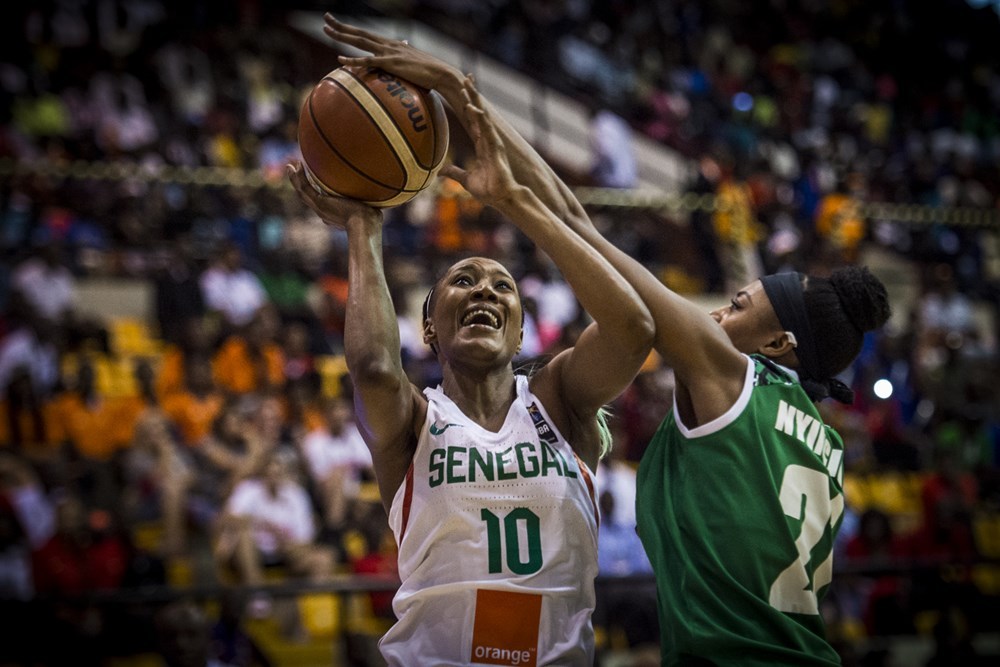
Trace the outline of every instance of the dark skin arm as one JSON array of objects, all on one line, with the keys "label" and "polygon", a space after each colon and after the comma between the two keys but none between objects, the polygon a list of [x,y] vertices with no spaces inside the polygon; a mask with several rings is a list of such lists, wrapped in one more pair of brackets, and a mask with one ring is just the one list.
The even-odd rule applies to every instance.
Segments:
[{"label": "dark skin arm", "polygon": [[374,468],[383,505],[388,513],[395,492],[403,482],[417,444],[415,435],[426,416],[426,399],[408,379],[403,369],[397,320],[384,273],[382,253],[382,215],[380,211],[359,202],[318,193],[307,181],[300,164],[296,163],[288,168],[289,179],[302,200],[326,223],[346,230],[348,239],[348,269],[349,295],[346,309],[344,339],[346,361],[355,390],[355,407],[358,426],[372,454]]},{"label": "dark skin arm", "polygon": [[581,336],[574,348],[559,355],[532,378],[532,389],[541,399],[561,430],[569,436],[580,456],[590,467],[596,466],[599,455],[596,421],[597,410],[620,394],[631,381],[647,355],[652,332],[650,316],[635,291],[594,248],[560,222],[561,215],[550,204],[561,203],[547,175],[548,167],[541,159],[531,164],[515,154],[523,149],[507,139],[514,132],[477,92],[471,80],[449,65],[409,45],[340,22],[327,13],[325,31],[331,38],[374,54],[358,58],[340,57],[341,64],[378,67],[440,93],[475,143],[478,160],[467,172],[450,164],[441,173],[460,181],[474,196],[504,213],[553,260],[594,322]]}]

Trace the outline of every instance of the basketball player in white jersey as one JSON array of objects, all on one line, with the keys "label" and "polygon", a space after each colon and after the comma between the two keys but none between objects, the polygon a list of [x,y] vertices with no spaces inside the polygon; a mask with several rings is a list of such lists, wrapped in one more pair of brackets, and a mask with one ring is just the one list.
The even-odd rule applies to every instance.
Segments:
[{"label": "basketball player in white jersey", "polygon": [[470,79],[441,94],[460,114],[476,145],[477,161],[468,173],[452,165],[446,171],[481,201],[500,210],[552,258],[593,320],[573,348],[563,351],[530,378],[515,375],[511,363],[520,346],[523,312],[515,282],[503,265],[481,256],[458,261],[436,282],[425,304],[424,339],[438,355],[443,379],[441,386],[421,391],[410,383],[402,369],[397,323],[382,267],[381,212],[360,203],[326,196],[309,187],[298,165],[290,167],[290,179],[301,197],[326,223],[347,229],[350,289],[345,324],[345,354],[354,386],[359,426],[371,451],[382,498],[398,543],[401,586],[393,602],[398,620],[379,645],[389,665],[592,665],[594,660],[593,613],[598,518],[591,475],[606,444],[598,411],[631,382],[651,347],[651,319],[634,291],[599,254],[561,223],[531,190],[514,181],[500,137]]}]

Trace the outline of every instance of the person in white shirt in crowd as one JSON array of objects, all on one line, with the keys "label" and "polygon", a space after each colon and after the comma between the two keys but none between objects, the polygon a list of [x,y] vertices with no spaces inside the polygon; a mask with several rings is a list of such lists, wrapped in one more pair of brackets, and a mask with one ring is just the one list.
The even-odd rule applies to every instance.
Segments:
[{"label": "person in white shirt in crowd", "polygon": [[535,322],[538,342],[543,350],[547,349],[559,339],[563,329],[580,316],[580,306],[570,285],[564,280],[559,271],[547,258],[539,257],[535,270],[529,272],[520,282],[520,291],[522,298],[534,301],[537,318]]},{"label": "person in white shirt in crowd", "polygon": [[317,530],[309,498],[304,487],[293,478],[285,455],[276,450],[270,453],[261,472],[238,483],[227,500],[219,522],[213,552],[219,567],[233,567],[244,584],[259,585],[264,581],[264,567],[283,566],[292,574],[303,576],[312,581],[322,580],[333,573],[333,551],[313,543]]},{"label": "person in white shirt in crowd", "polygon": [[631,130],[628,124],[622,117],[610,110],[605,109],[596,112],[591,120],[589,130],[592,153],[591,176],[595,185],[599,187],[628,189],[636,187],[638,181],[637,166],[632,143]]},{"label": "person in white shirt in crowd", "polygon": [[626,441],[628,437],[623,428],[620,419],[615,419],[609,424],[615,445],[599,463],[595,480],[596,492],[599,498],[608,492],[613,497],[616,523],[628,527],[634,531],[636,524],[636,482],[637,476],[636,467],[625,460],[625,453],[630,449]]},{"label": "person in white shirt in crowd", "polygon": [[327,526],[336,530],[342,528],[348,516],[351,503],[359,494],[364,478],[374,479],[371,454],[356,425],[350,400],[344,397],[329,398],[324,407],[324,425],[306,434],[301,440],[301,452],[311,478],[319,493],[324,521]]},{"label": "person in white shirt in crowd", "polygon": [[249,323],[257,312],[266,303],[266,292],[255,274],[242,266],[242,253],[236,244],[227,244],[219,253],[215,260],[201,275],[200,283],[206,306],[210,310],[220,313],[227,324],[233,327],[241,327]]},{"label": "person in white shirt in crowd", "polygon": [[50,242],[40,247],[34,255],[17,266],[12,275],[12,284],[14,291],[22,297],[35,315],[51,323],[64,324],[72,314],[72,309],[75,298],[75,280],[72,274],[61,261],[59,244]]}]

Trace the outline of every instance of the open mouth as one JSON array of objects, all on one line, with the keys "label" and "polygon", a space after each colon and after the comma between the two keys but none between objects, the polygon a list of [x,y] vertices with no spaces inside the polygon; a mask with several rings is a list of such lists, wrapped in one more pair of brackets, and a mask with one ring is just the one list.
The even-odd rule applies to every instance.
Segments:
[{"label": "open mouth", "polygon": [[482,326],[494,329],[500,329],[500,318],[492,312],[484,308],[474,308],[466,313],[461,321],[461,326]]}]

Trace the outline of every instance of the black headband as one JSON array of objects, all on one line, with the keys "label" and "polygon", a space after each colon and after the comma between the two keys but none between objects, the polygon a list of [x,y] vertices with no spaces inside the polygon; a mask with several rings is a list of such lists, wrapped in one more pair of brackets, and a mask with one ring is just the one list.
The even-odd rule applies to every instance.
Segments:
[{"label": "black headband", "polygon": [[796,342],[795,352],[801,367],[802,385],[813,401],[831,396],[839,401],[846,403],[853,403],[853,393],[848,387],[838,380],[826,377],[822,370],[814,336],[806,311],[802,285],[803,275],[797,272],[785,272],[762,277],[761,282],[782,327],[794,335]]}]

